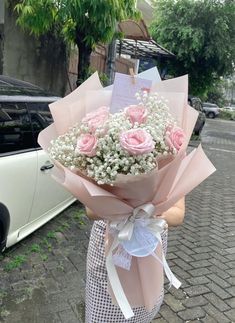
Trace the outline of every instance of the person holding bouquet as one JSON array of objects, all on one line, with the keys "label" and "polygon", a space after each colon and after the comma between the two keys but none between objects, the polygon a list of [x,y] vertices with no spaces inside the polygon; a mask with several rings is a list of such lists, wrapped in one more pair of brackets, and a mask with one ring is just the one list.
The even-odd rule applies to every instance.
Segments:
[{"label": "person holding bouquet", "polygon": [[[107,272],[105,264],[105,245],[104,247],[106,222],[101,219],[88,208],[86,208],[87,217],[95,221],[92,228],[90,238],[87,256],[87,269],[86,292],[86,323],[122,323],[126,322],[135,323],[150,323],[157,314],[163,301],[164,291],[162,288],[162,293],[152,311],[148,312],[145,307],[137,307],[133,309],[135,315],[131,319],[126,320],[121,310],[118,306],[113,304],[112,299],[108,291],[108,281]],[[167,225],[162,235],[163,245],[163,251],[166,255],[167,243],[167,239],[168,231],[167,226],[177,226],[183,223],[185,212],[185,198],[182,198],[172,207],[161,215],[156,217],[166,220]]]}]

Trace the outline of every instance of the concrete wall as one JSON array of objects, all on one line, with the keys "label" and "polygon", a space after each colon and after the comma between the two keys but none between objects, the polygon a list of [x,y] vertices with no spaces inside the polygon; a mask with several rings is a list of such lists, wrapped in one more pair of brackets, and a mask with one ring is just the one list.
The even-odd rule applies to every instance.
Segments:
[{"label": "concrete wall", "polygon": [[5,7],[4,35],[3,69],[3,74],[33,83],[58,95],[64,95],[67,83],[67,60],[66,49],[62,42],[48,36],[37,39],[22,31],[20,27],[16,25],[16,17],[12,9]]},{"label": "concrete wall", "polygon": [[0,0],[0,24],[3,24],[4,22],[4,8],[5,8],[4,4],[4,0]]}]

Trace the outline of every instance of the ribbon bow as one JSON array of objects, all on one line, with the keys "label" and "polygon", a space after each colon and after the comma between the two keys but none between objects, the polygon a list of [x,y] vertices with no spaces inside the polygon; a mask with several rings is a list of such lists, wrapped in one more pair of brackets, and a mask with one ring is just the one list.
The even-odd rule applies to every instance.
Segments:
[{"label": "ribbon bow", "polygon": [[[114,294],[118,304],[124,315],[127,320],[135,315],[134,314],[121,285],[113,260],[113,251],[121,244],[125,245],[126,242],[131,240],[135,232],[136,228],[141,227],[143,231],[155,238],[156,241],[162,244],[161,234],[167,227],[166,221],[163,219],[158,219],[154,216],[156,207],[151,203],[147,203],[135,208],[130,216],[124,221],[114,221],[110,222],[110,228],[114,233],[114,240],[108,253],[106,259],[106,263],[107,271],[110,283]],[[146,256],[151,255],[155,257],[162,264],[167,277],[173,286],[178,289],[181,284],[171,271],[166,261],[164,254],[162,252],[162,260],[157,257],[155,253],[150,249],[148,253],[148,248],[146,248],[147,252]]]},{"label": "ribbon bow", "polygon": [[[117,221],[112,221],[110,224],[110,228],[114,230],[114,231],[118,231],[118,237],[119,241],[128,240],[130,240],[133,234],[134,226],[137,222],[142,222],[143,227],[144,226],[148,223],[150,222],[147,220],[154,216],[155,212],[155,207],[152,203],[148,203],[146,204],[141,205],[143,206],[136,207],[133,211],[132,215],[129,216],[126,221],[119,222]],[[166,224],[165,220],[161,220],[165,222]]]}]

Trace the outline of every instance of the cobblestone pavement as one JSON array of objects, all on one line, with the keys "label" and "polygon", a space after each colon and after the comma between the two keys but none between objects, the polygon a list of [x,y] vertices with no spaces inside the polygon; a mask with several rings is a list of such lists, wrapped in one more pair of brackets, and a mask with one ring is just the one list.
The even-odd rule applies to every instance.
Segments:
[{"label": "cobblestone pavement", "polygon": [[[186,216],[184,224],[180,228],[171,229],[169,234],[168,261],[172,270],[182,282],[182,288],[178,290],[166,288],[165,301],[154,323],[197,322],[218,323],[235,322],[235,192],[235,122],[216,120],[208,120],[202,135],[203,146],[208,156],[213,162],[218,170],[186,197]],[[84,323],[85,260],[89,234],[91,223],[83,215],[82,206],[76,203],[29,237],[5,252],[0,263],[0,321],[10,323]]]}]

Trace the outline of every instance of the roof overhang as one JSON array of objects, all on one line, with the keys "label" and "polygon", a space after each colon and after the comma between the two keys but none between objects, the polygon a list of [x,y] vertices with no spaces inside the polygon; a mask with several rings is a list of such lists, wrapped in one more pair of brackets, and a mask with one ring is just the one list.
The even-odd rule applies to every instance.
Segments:
[{"label": "roof overhang", "polygon": [[147,59],[152,58],[154,59],[162,57],[167,58],[173,58],[176,56],[175,55],[155,42],[155,41],[151,39],[149,40],[142,40],[130,39],[124,38],[126,39],[117,40],[117,53],[119,53],[119,55],[124,54],[129,55],[133,58],[138,58]]},{"label": "roof overhang", "polygon": [[124,39],[117,40],[117,53],[129,55],[133,58],[146,58],[144,59],[153,58],[166,57],[173,58],[176,56],[155,42],[151,37],[148,31],[148,29],[143,19],[139,20],[141,21],[127,20],[123,21],[118,24],[118,30],[124,35]]}]

